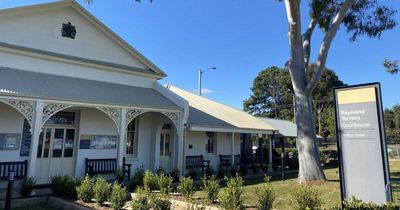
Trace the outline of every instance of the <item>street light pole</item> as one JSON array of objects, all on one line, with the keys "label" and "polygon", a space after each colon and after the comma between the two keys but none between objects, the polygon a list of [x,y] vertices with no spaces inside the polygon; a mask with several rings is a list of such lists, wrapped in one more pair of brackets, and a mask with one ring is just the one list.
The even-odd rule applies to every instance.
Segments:
[{"label": "street light pole", "polygon": [[212,68],[207,68],[207,69],[203,71],[204,70],[199,69],[198,74],[198,95],[201,96],[202,94],[202,74],[207,71],[211,69],[214,70],[217,68],[215,67],[210,67]]},{"label": "street light pole", "polygon": [[202,82],[202,76],[203,72],[200,68],[199,70],[198,75],[198,95],[201,96]]}]

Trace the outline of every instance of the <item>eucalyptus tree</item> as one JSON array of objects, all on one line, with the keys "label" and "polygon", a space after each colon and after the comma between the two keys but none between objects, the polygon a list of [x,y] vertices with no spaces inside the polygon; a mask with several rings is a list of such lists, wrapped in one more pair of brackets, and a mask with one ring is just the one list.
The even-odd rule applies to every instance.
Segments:
[{"label": "eucalyptus tree", "polygon": [[[306,1],[309,7],[301,7],[302,0],[280,0],[285,2],[286,11],[289,27],[288,37],[290,45],[290,58],[286,65],[289,70],[295,95],[296,107],[296,120],[298,127],[298,140],[297,144],[299,155],[299,171],[298,182],[303,183],[315,180],[324,180],[326,179],[321,166],[319,156],[319,150],[316,141],[314,121],[312,111],[312,93],[321,77],[326,64],[330,47],[341,25],[345,27],[350,36],[350,41],[356,41],[357,37],[361,35],[366,35],[369,37],[380,37],[382,33],[386,30],[394,28],[396,24],[394,17],[396,11],[388,7],[377,0],[312,0]],[[312,36],[317,26],[324,33],[324,37],[320,45],[316,58],[316,68],[310,77],[307,76],[308,68],[311,56],[311,46]],[[307,12],[310,16],[308,26],[304,32],[302,30],[302,12]]]}]

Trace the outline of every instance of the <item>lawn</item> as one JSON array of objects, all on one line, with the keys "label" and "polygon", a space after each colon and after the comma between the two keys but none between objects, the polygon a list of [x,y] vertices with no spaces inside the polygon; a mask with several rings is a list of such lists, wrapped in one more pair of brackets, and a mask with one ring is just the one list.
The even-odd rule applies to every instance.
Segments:
[{"label": "lawn", "polygon": [[[323,202],[323,207],[330,208],[339,205],[340,203],[339,176],[337,167],[332,169],[325,169],[324,171],[327,178],[327,182],[312,185],[317,188],[321,195]],[[292,189],[298,186],[297,181],[297,173],[292,173],[288,175],[288,176],[286,181],[281,181],[281,176],[272,177],[272,183],[274,187],[276,194],[276,200],[274,204],[274,208],[279,209],[290,209],[290,193]],[[249,180],[245,182],[245,204],[252,205],[256,205],[256,195],[255,193],[260,184],[262,180],[258,179],[258,185],[256,180]]]},{"label": "lawn", "polygon": [[[324,171],[327,178],[327,182],[312,185],[318,189],[321,195],[323,202],[323,207],[330,208],[339,205],[340,203],[339,176],[337,168],[325,169]],[[290,193],[292,189],[298,186],[297,181],[297,172],[293,172],[286,175],[286,181],[281,181],[281,174],[273,176],[271,182],[273,185],[277,196],[274,205],[274,209],[291,209],[290,202]],[[256,192],[258,187],[260,187],[263,182],[263,178],[257,178],[255,179],[251,179],[245,180],[244,193],[244,201],[246,205],[255,206],[256,204]],[[202,197],[205,195],[200,191],[196,192],[196,196]]]}]

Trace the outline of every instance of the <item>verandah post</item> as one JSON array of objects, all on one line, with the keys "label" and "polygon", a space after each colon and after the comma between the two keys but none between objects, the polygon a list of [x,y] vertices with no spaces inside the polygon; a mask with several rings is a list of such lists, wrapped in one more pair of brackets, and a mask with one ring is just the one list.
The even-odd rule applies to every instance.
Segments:
[{"label": "verandah post", "polygon": [[44,104],[43,101],[36,101],[35,106],[34,117],[32,123],[31,132],[32,134],[29,155],[27,177],[34,177],[35,175],[36,164],[37,158],[37,150],[39,139],[40,134],[42,131],[42,121]]}]

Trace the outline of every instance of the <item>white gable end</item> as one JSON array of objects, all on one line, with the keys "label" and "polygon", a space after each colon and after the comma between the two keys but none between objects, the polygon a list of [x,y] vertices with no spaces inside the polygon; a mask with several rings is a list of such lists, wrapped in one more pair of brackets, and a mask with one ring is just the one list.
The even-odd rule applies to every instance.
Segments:
[{"label": "white gable end", "polygon": [[[108,34],[103,31],[96,25],[70,5],[58,8],[37,10],[20,13],[0,15],[0,42],[13,45],[30,48],[66,55],[126,66],[142,69],[151,73],[155,73],[144,62],[136,57],[125,47],[116,41]],[[75,40],[61,35],[62,24],[70,22],[76,29],[76,35]]]}]

